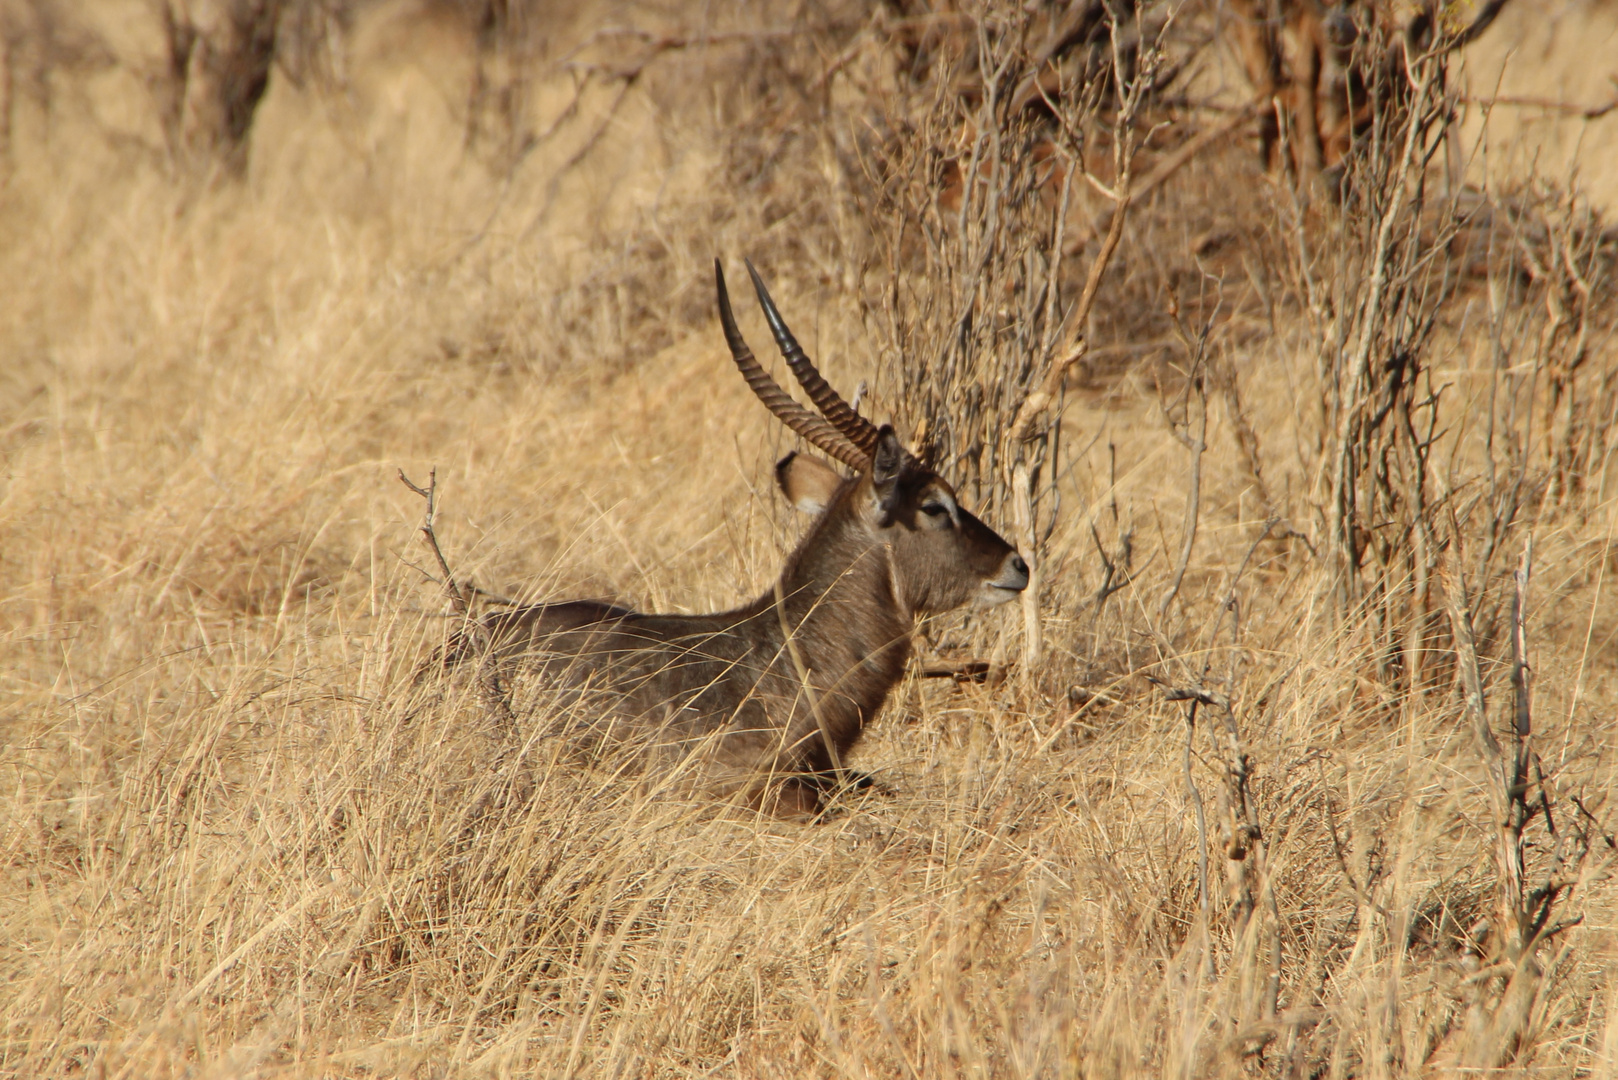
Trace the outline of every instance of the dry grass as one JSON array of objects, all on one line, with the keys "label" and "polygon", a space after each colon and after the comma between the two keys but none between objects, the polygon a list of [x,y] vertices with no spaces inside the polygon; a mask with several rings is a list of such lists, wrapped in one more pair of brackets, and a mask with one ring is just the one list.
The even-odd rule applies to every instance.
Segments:
[{"label": "dry grass", "polygon": [[[465,59],[442,17],[407,19],[382,10],[354,29],[350,94],[273,87],[244,183],[178,183],[148,149],[114,72],[92,71],[17,140],[0,220],[0,1074],[31,1076],[1398,1075],[1462,1070],[1509,1001],[1490,970],[1495,839],[1484,772],[1451,667],[1419,694],[1390,683],[1376,627],[1338,614],[1329,565],[1297,539],[1266,539],[1255,461],[1274,511],[1317,540],[1324,526],[1318,316],[1286,298],[1286,197],[1237,149],[1200,158],[1154,195],[1125,236],[1112,297],[1164,337],[1105,342],[1069,394],[1059,486],[1064,510],[1045,561],[1048,668],[997,687],[905,683],[856,760],[891,786],[814,826],[773,823],[564,760],[528,715],[517,752],[498,741],[469,683],[412,681],[448,622],[414,533],[421,507],[393,475],[439,469],[442,540],[458,571],[497,593],[612,596],[660,610],[715,610],[764,590],[798,527],[769,486],[769,465],[788,444],[730,370],[710,304],[707,259],[753,254],[812,353],[847,387],[885,354],[879,312],[848,263],[865,255],[837,126],[860,110],[861,60],[819,100],[776,77],[827,59],[769,37],[659,55],[627,89],[594,75],[570,114],[570,79],[559,71],[531,88],[547,140],[509,177],[464,157],[452,83]],[[1527,622],[1538,747],[1570,828],[1574,794],[1612,831],[1618,699],[1617,426],[1594,414],[1595,452],[1512,536],[1507,572],[1529,530],[1536,551]],[[1509,1067],[1525,1074],[1613,1076],[1618,1069],[1618,903],[1597,851],[1557,914],[1584,918],[1545,944]],[[1458,292],[1424,355],[1447,395],[1442,454],[1458,488],[1517,467],[1540,498],[1556,455],[1544,429],[1547,385],[1491,354],[1486,282]],[[1165,331],[1163,282],[1189,297],[1205,268],[1226,276],[1221,343],[1237,392],[1210,396],[1198,539],[1177,599],[1158,614],[1180,547],[1189,459],[1159,407],[1187,356]],[[1267,862],[1254,918],[1238,919],[1221,837],[1224,749],[1144,677],[1212,686],[1236,701]],[[1018,650],[1019,620],[928,628],[931,642]],[[1098,606],[1099,558],[1132,530],[1134,582]],[[1594,327],[1579,392],[1612,385],[1618,357],[1606,323]],[[602,24],[676,18],[618,6],[564,26],[547,63]],[[1501,292],[1527,349],[1546,300],[1530,283]],[[1487,692],[1508,702],[1506,634],[1482,632]],[[1264,1009],[1271,937],[1280,944],[1279,999]],[[1471,577],[1482,616],[1510,582]],[[1531,833],[1530,870],[1543,871],[1547,837]]]}]

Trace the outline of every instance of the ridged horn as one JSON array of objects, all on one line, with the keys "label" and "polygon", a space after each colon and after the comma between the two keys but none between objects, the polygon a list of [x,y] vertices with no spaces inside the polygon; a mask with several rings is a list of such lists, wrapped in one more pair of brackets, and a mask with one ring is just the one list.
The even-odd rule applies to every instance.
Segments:
[{"label": "ridged horn", "polygon": [[875,451],[878,439],[878,428],[853,411],[826,381],[804,352],[786,325],[755,268],[748,260],[746,265],[772,333],[789,367],[816,407],[830,424],[869,458]]},{"label": "ridged horn", "polygon": [[800,406],[760,365],[742,336],[734,316],[720,260],[715,258],[715,275],[719,309],[722,326],[733,359],[750,388],[772,414],[811,444],[853,468],[862,471],[869,465],[870,457],[829,423]]}]

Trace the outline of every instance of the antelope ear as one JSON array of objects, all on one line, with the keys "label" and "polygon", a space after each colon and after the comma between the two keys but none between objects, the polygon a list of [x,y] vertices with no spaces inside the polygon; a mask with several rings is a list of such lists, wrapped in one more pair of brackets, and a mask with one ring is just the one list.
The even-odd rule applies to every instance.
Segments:
[{"label": "antelope ear", "polygon": [[870,468],[872,487],[884,516],[892,514],[899,492],[898,481],[906,462],[907,454],[891,426],[885,424],[879,429],[877,445]]},{"label": "antelope ear", "polygon": [[776,465],[777,482],[787,499],[801,512],[811,515],[818,515],[826,509],[844,478],[832,467],[816,458],[800,454],[795,451],[782,458]]}]

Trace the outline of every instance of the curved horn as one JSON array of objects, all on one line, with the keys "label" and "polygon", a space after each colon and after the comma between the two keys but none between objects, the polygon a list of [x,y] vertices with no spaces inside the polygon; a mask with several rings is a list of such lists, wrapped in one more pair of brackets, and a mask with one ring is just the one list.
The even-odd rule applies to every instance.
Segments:
[{"label": "curved horn", "polygon": [[813,445],[853,468],[863,471],[871,459],[830,424],[806,410],[788,395],[759,364],[741,334],[733,313],[720,261],[715,258],[716,285],[721,322],[732,357],[753,392],[777,418]]},{"label": "curved horn", "polygon": [[827,421],[868,457],[874,453],[878,438],[878,428],[853,411],[826,381],[804,352],[788,329],[755,268],[748,260],[747,268],[777,344],[793,373]]}]

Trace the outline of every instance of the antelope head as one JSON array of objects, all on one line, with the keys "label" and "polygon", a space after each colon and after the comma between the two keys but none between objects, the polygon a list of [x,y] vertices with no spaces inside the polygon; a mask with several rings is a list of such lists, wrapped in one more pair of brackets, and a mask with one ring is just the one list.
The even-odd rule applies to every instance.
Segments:
[{"label": "antelope head", "polygon": [[950,484],[907,451],[889,424],[879,427],[854,412],[821,375],[790,332],[756,270],[746,264],[768,324],[790,370],[818,411],[818,416],[797,403],[758,363],[737,327],[720,263],[716,258],[715,271],[721,321],[733,359],[754,393],[784,424],[820,450],[854,470],[851,479],[817,458],[793,452],[777,464],[777,481],[790,502],[824,522],[835,511],[851,520],[873,545],[889,553],[895,588],[905,608],[913,614],[940,612],[967,604],[993,607],[1026,589],[1030,575],[1025,561],[1008,542],[960,505]]}]

